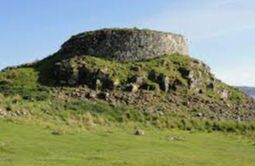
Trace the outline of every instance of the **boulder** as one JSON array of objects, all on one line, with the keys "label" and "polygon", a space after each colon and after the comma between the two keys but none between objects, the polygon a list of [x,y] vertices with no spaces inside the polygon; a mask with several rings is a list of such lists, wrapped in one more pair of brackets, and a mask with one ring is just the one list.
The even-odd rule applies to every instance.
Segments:
[{"label": "boulder", "polygon": [[135,84],[130,84],[128,87],[128,91],[129,91],[133,93],[137,92],[139,89],[139,85]]},{"label": "boulder", "polygon": [[116,78],[113,82],[113,89],[115,89],[120,85],[120,81],[117,79]]},{"label": "boulder", "polygon": [[106,92],[101,92],[97,94],[97,96],[99,99],[108,100],[110,96],[110,93]]},{"label": "boulder", "polygon": [[170,81],[169,77],[162,74],[161,73],[158,79],[161,90],[166,91],[164,92],[168,92],[169,91],[169,87]]},{"label": "boulder", "polygon": [[185,67],[180,67],[178,70],[181,74],[183,78],[187,79],[191,77],[193,77],[191,71],[189,70]]},{"label": "boulder", "polygon": [[144,136],[145,134],[144,130],[140,129],[135,129],[134,135],[140,136]]},{"label": "boulder", "polygon": [[183,141],[185,139],[183,137],[177,136],[172,136],[168,137],[168,140],[171,141]]},{"label": "boulder", "polygon": [[146,77],[137,75],[131,78],[131,82],[140,86],[144,83],[145,78]]},{"label": "boulder", "polygon": [[158,92],[160,92],[160,89],[158,84],[156,83],[152,83],[146,82],[142,84],[140,88],[146,90]]},{"label": "boulder", "polygon": [[152,81],[158,83],[161,90],[166,91],[164,92],[168,92],[170,87],[170,79],[169,77],[164,75],[165,74],[160,74],[156,73],[153,69],[149,74],[148,78]]},{"label": "boulder", "polygon": [[115,80],[109,77],[108,77],[102,80],[102,88],[106,90],[113,90],[117,88],[120,84],[120,81],[117,79]]},{"label": "boulder", "polygon": [[96,99],[97,95],[97,93],[93,91],[92,91],[87,94],[87,98],[92,99]]},{"label": "boulder", "polygon": [[100,79],[96,79],[95,82],[94,89],[97,90],[101,90],[103,84]]}]

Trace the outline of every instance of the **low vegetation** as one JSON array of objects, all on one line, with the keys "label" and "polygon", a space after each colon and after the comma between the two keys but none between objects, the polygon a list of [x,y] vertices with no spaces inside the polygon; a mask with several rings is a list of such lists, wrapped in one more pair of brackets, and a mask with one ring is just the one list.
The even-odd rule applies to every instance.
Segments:
[{"label": "low vegetation", "polygon": [[[120,63],[90,56],[68,57],[63,58],[59,55],[54,55],[37,63],[14,68],[10,68],[0,72],[0,128],[1,132],[0,137],[0,165],[85,165],[137,165],[253,165],[255,152],[254,148],[255,130],[254,113],[251,109],[254,101],[242,92],[225,84],[214,78],[206,65],[199,61],[191,58],[178,55],[173,55],[144,61]],[[103,82],[106,75],[113,82],[119,82],[118,86],[112,89],[101,87],[93,87],[95,78]],[[136,90],[128,90],[127,85],[139,85]],[[80,75],[85,66],[87,75]]]},{"label": "low vegetation", "polygon": [[[119,128],[102,128],[92,129],[78,133],[65,133],[64,130],[60,131],[53,130],[32,125],[2,121],[0,121],[0,130],[5,132],[0,132],[0,165],[9,166],[17,165],[18,166],[39,166],[48,165],[61,166],[65,165],[88,166],[102,165],[107,166],[123,165],[132,166],[150,166],[158,165],[167,166],[171,165],[196,166],[209,166],[213,165],[226,166],[252,166],[255,161],[254,157],[255,151],[253,143],[248,139],[233,135],[225,135],[221,133],[191,132],[176,130],[156,130],[153,128],[145,128],[145,136],[137,136],[133,135],[133,129],[124,130]],[[179,140],[172,139],[174,138],[182,138]]]}]

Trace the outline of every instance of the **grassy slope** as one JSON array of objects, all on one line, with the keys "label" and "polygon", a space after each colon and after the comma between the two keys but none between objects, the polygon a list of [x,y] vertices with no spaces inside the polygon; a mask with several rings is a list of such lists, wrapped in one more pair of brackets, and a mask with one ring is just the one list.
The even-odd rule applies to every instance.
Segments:
[{"label": "grassy slope", "polygon": [[[16,124],[4,121],[0,121],[0,152],[0,165],[7,166],[19,165],[20,166],[31,166],[52,165],[56,166],[69,165],[87,165],[123,165],[142,166],[140,165],[153,166],[158,165],[162,166],[166,165],[209,166],[221,165],[228,166],[246,166],[253,165],[255,161],[255,146],[249,141],[236,136],[228,136],[221,133],[203,133],[199,132],[193,133],[175,130],[164,130],[146,129],[146,136],[134,136],[131,131],[126,131],[115,128],[108,131],[96,130],[73,134],[55,135],[51,134],[51,130],[29,125],[21,124]],[[181,136],[186,140],[173,142],[167,140],[167,136]]]},{"label": "grassy slope", "polygon": [[[169,77],[172,80],[178,79],[182,84],[182,86],[187,86],[188,82],[187,78],[184,78],[178,70],[181,67],[194,72],[200,72],[202,78],[209,79],[210,75],[206,75],[206,72],[209,72],[203,64],[197,60],[187,56],[173,55],[140,62],[119,63],[91,56],[84,56],[69,58],[66,59],[71,71],[72,69],[75,72],[78,67],[83,64],[86,64],[86,67],[90,69],[92,73],[96,74],[98,70],[108,69],[108,73],[113,80],[119,80],[120,82],[124,82],[133,77],[139,75],[145,75],[147,78],[151,71],[155,71],[158,74],[162,74]],[[36,67],[31,66],[25,67],[16,68],[2,72],[0,72],[0,93],[7,94],[18,94],[22,96],[28,96],[37,98],[41,99],[47,97],[48,93],[48,87],[41,84],[38,80],[44,80],[56,79],[52,74],[54,70],[54,64],[61,61],[61,55],[54,55],[56,56],[49,57],[35,65]],[[225,89],[229,91],[229,102],[240,102],[246,98],[243,93],[222,83],[217,81],[214,85],[218,88],[217,91],[222,91]],[[218,92],[204,89],[206,87],[198,87],[203,89],[206,97],[207,96],[218,99],[220,98]],[[156,84],[148,79],[144,81],[149,84]],[[138,67],[138,71],[133,71],[132,68],[136,68],[134,67]]]},{"label": "grassy slope", "polygon": [[[54,98],[50,92],[53,87],[42,86],[38,81],[39,76],[38,71],[31,67],[24,67],[0,72],[0,113],[7,110],[7,115],[4,119],[9,119],[16,122],[20,121],[27,124],[17,124],[4,121],[0,121],[0,166],[17,165],[21,166],[38,165],[106,165],[223,165],[252,165],[254,162],[255,146],[245,141],[241,142],[236,135],[232,138],[222,133],[234,132],[247,135],[254,139],[255,123],[201,120],[183,111],[178,112],[174,115],[165,113],[162,117],[148,115],[140,110],[133,109],[126,106],[121,106],[113,107],[104,102],[94,101],[86,101],[70,98],[68,101]],[[124,78],[130,75],[129,71],[124,72],[123,66],[114,63],[108,64],[100,59],[91,57],[87,57],[86,61],[94,63],[102,69],[105,65],[109,68],[117,68],[124,73],[112,73],[112,77]],[[161,68],[157,65],[156,61],[146,61],[146,65],[141,67],[141,72],[148,72],[146,66],[151,66],[160,72],[175,76],[181,79],[180,75],[174,75],[175,72]],[[180,135],[184,137],[186,141],[176,142],[169,142],[166,138],[170,135]],[[135,125],[145,129],[145,136],[139,137],[133,135]],[[171,59],[164,59],[169,63],[177,64],[186,62],[178,56]],[[65,134],[65,127],[74,130],[73,134]],[[196,131],[201,131],[190,134],[178,129]],[[216,132],[208,135],[207,131],[223,131],[221,134]],[[55,135],[51,134],[52,130],[61,135]],[[240,97],[239,91],[236,91],[235,96]],[[43,129],[42,126],[46,126],[50,129]],[[131,67],[132,63],[125,66]],[[73,88],[67,87],[68,91]],[[166,130],[173,128],[177,130]],[[164,131],[157,129],[164,128]],[[37,124],[32,127],[31,124]],[[78,133],[75,131],[83,131]]]}]

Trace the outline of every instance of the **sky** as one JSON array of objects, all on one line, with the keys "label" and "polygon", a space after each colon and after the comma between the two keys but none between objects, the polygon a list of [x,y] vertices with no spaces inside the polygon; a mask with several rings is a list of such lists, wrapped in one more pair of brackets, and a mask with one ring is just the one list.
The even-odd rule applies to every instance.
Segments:
[{"label": "sky", "polygon": [[209,65],[213,73],[221,80],[231,85],[240,85],[255,86],[255,53],[255,22],[255,0],[249,0],[150,0],[67,0],[45,0],[41,1],[29,0],[0,0],[0,69],[9,66],[16,65],[41,59],[55,52],[60,48],[61,44],[73,35],[83,31],[92,30],[109,27],[129,27],[146,28],[183,34],[188,39],[191,57],[200,59]]}]

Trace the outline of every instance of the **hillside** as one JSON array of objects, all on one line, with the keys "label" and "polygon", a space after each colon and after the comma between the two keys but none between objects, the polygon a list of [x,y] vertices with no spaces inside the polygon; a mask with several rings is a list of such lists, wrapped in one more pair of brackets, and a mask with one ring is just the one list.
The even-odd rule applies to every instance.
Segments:
[{"label": "hillside", "polygon": [[[88,146],[91,141],[94,146],[89,149],[96,154],[98,146],[94,139],[100,142],[104,140],[101,136],[107,134],[106,139],[124,139],[119,144],[128,148],[127,142],[134,141],[134,146],[144,149],[155,142],[149,139],[155,140],[156,144],[162,148],[169,145],[156,135],[160,133],[164,135],[170,131],[177,135],[185,130],[190,131],[183,134],[191,140],[187,145],[196,146],[203,153],[203,148],[196,140],[200,135],[195,132],[202,133],[202,143],[208,138],[217,142],[213,137],[217,137],[216,133],[209,135],[205,132],[217,131],[242,135],[249,140],[254,139],[255,123],[255,102],[253,98],[236,88],[228,85],[218,79],[210,72],[210,68],[201,61],[188,55],[188,48],[184,37],[177,34],[147,30],[131,29],[105,29],[96,31],[85,32],[74,36],[62,45],[60,50],[40,61],[15,67],[9,67],[0,72],[0,118],[5,130],[9,130],[7,123],[17,124],[21,126],[13,126],[15,131],[20,131],[20,135],[26,135],[28,125],[36,125],[29,134],[34,135],[38,131],[38,137],[44,135],[43,127],[51,132],[45,138],[50,140],[59,138],[62,142],[80,139],[88,140],[87,144],[80,143],[81,146]],[[14,152],[23,152],[6,143],[1,144],[0,139],[0,151],[9,157],[9,151],[14,148]],[[233,151],[234,156],[238,155],[237,148],[240,144],[236,143],[239,137],[235,135],[226,148],[234,146]],[[129,162],[136,157],[126,161],[120,154],[114,161],[119,159],[127,165],[139,165],[139,162]],[[90,162],[92,166],[94,161],[107,158],[105,154],[100,157],[91,154],[92,158]],[[255,142],[250,141],[248,147],[243,149],[247,155],[253,152],[250,147]],[[224,140],[228,136],[220,135],[223,140],[218,140],[220,144],[224,144]],[[16,144],[22,148],[31,149],[24,144]],[[38,155],[45,152],[31,148]],[[72,146],[80,151],[79,146],[72,142]],[[78,133],[82,134],[74,138],[69,135]],[[172,137],[175,142],[183,139],[177,137]],[[191,161],[193,159],[181,156],[187,161]],[[43,142],[48,147],[52,146],[51,143]],[[109,145],[108,150],[112,152],[113,147]],[[170,153],[168,148],[162,154]],[[231,157],[231,151],[227,156],[230,161]],[[90,136],[84,138],[84,132]],[[35,139],[26,139],[31,143]],[[249,155],[246,161],[252,161]],[[207,159],[205,154],[202,164]],[[144,145],[138,146],[140,140]],[[188,150],[187,154],[191,153],[192,149]],[[108,160],[109,165],[115,165]],[[65,156],[62,151],[60,157]],[[218,155],[215,159],[222,159]],[[133,136],[145,136],[144,138],[137,137]],[[179,146],[174,144],[169,147]],[[4,134],[6,140],[8,134]],[[215,151],[209,151],[210,155]],[[74,156],[74,160],[80,157]],[[14,138],[17,143],[19,139]],[[33,154],[24,153],[29,156]],[[158,163],[167,164],[162,161]],[[219,153],[220,149],[214,152]],[[145,137],[149,133],[149,138]],[[128,157],[131,152],[127,152]],[[184,162],[185,166],[188,162]]]},{"label": "hillside", "polygon": [[[35,100],[46,97],[54,97],[64,101],[68,99],[106,101],[108,104],[116,106],[121,105],[133,106],[148,113],[159,112],[162,114],[179,112],[180,110],[186,112],[192,116],[199,116],[200,118],[215,119],[249,120],[253,118],[255,114],[255,107],[254,100],[247,95],[235,88],[227,85],[217,79],[210,72],[209,67],[200,61],[185,55],[175,54],[152,58],[144,56],[143,60],[133,61],[118,61],[118,58],[110,59],[99,56],[83,55],[83,51],[86,52],[81,46],[76,48],[71,47],[74,39],[77,46],[85,41],[91,44],[91,39],[87,39],[87,36],[93,36],[93,32],[88,32],[81,35],[73,36],[69,41],[65,43],[59,51],[41,61],[30,64],[26,64],[16,68],[8,68],[0,73],[0,90],[3,95],[8,95],[17,94],[23,97]],[[154,38],[158,38],[156,31],[132,29],[104,29],[96,32],[94,38],[98,38],[103,41],[110,40],[109,33],[114,35],[114,41],[119,37],[122,39],[130,34],[136,35],[143,34],[140,38],[146,45],[140,47],[151,49],[151,47],[148,43],[151,39],[151,32]],[[123,56],[128,48],[126,45],[122,54]],[[163,41],[169,40],[161,37],[161,32],[158,32]],[[103,44],[97,44],[98,40],[95,45],[101,48]],[[160,49],[163,53],[165,45]],[[81,40],[79,44],[76,40],[77,37],[80,41]],[[134,40],[127,37],[130,42]],[[66,50],[73,48],[75,51]],[[115,53],[119,50],[111,50]],[[168,42],[172,42],[172,37]],[[106,36],[104,40],[102,36]],[[148,38],[145,34],[149,35]],[[108,37],[104,33],[108,34]]]}]

